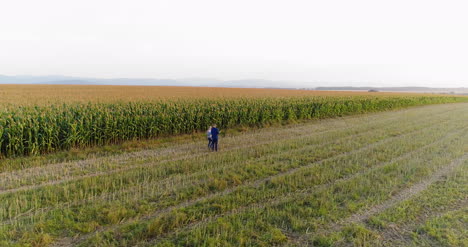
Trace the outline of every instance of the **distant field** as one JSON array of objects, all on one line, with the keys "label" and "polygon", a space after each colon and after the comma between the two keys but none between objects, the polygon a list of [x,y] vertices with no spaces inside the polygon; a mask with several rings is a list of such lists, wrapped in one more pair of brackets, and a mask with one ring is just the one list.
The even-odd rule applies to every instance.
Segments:
[{"label": "distant field", "polygon": [[110,156],[99,156],[83,160],[58,163],[44,159],[41,165],[34,167],[11,166],[0,174],[0,246],[308,246],[467,246],[468,172],[468,103],[416,107],[401,110],[322,120],[284,126],[259,129],[223,137],[220,142],[221,152],[215,153],[207,152],[205,140],[176,143],[168,143],[165,147]]},{"label": "distant field", "polygon": [[5,104],[22,105],[39,105],[61,103],[74,103],[78,102],[83,103],[91,102],[142,101],[177,99],[212,98],[261,97],[286,97],[321,96],[359,96],[366,95],[370,96],[381,95],[393,96],[404,95],[420,95],[422,94],[399,93],[374,93],[362,92],[297,90],[279,89],[255,89],[233,88],[220,88],[186,87],[154,86],[100,86],[78,85],[0,85],[0,106]]}]

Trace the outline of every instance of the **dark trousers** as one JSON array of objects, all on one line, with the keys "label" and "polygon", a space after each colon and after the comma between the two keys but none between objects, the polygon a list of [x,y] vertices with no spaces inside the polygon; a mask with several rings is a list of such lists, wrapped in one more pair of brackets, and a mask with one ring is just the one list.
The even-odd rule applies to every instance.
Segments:
[{"label": "dark trousers", "polygon": [[211,149],[212,149],[212,147],[213,143],[212,138],[208,138],[208,148]]},{"label": "dark trousers", "polygon": [[218,151],[218,139],[213,139],[212,142],[212,150],[217,151]]}]

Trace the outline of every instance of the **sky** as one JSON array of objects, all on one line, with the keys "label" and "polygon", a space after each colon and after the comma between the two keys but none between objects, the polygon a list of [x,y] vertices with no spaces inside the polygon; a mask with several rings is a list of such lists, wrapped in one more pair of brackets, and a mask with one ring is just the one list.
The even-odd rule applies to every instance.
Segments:
[{"label": "sky", "polygon": [[216,0],[79,0],[0,0],[0,75],[62,75],[84,77],[115,78],[215,78],[223,80],[260,79],[290,82],[306,86],[405,86],[468,87],[468,1],[398,0],[389,1],[375,0],[303,0],[238,0],[234,1]]}]

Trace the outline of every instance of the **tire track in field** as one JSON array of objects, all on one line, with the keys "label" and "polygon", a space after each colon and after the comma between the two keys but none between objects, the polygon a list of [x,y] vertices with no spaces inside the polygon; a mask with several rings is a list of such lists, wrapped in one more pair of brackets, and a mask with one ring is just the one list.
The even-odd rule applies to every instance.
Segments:
[{"label": "tire track in field", "polygon": [[[390,221],[388,223],[385,227],[381,228],[370,225],[365,222],[368,227],[379,233],[383,242],[387,244],[392,244],[392,246],[401,245],[407,241],[412,241],[411,234],[416,232],[417,228],[429,220],[441,217],[448,213],[468,207],[468,194],[461,194],[459,198],[457,198],[452,202],[448,204],[444,204],[439,207],[433,208],[429,208],[423,207],[421,212],[419,212],[413,220],[400,223],[394,223]],[[447,175],[445,179],[440,180],[431,185],[432,187],[421,193],[425,193],[429,192],[434,188],[436,196],[431,198],[439,201],[443,200],[438,193],[442,193],[446,190],[451,190],[456,187],[468,188],[466,182],[468,182],[466,179],[468,164],[467,160],[455,171],[452,171],[450,175]],[[464,178],[459,185],[450,185],[452,178],[458,176],[458,171],[466,175],[460,175]],[[417,201],[418,197],[410,198],[410,201]],[[427,200],[430,198],[425,198],[423,200]],[[384,210],[383,214],[386,214]]]},{"label": "tire track in field", "polygon": [[412,197],[427,189],[430,185],[440,180],[445,176],[446,176],[450,173],[456,168],[463,164],[468,158],[468,153],[465,153],[462,157],[458,158],[449,164],[445,166],[437,171],[430,177],[402,191],[388,200],[367,210],[364,212],[355,214],[344,220],[340,225],[356,224],[362,222],[366,220],[371,216],[382,212],[387,209],[392,207],[401,202],[407,200]]},{"label": "tire track in field", "polygon": [[[177,229],[179,232],[182,228],[185,231],[201,226],[219,218],[241,213],[253,209],[261,209],[269,206],[273,206],[288,201],[292,198],[304,196],[312,192],[324,189],[336,183],[349,181],[363,175],[368,174],[389,165],[403,160],[412,156],[417,153],[430,147],[438,145],[463,131],[463,130],[454,131],[449,135],[435,142],[425,145],[410,152],[397,157],[389,161],[378,164],[360,172],[354,173],[324,184],[318,184],[306,189],[295,191],[282,196],[281,198],[268,199],[262,202],[246,205],[215,216],[211,216],[199,221],[191,223],[184,227]],[[304,235],[309,235],[309,233],[303,235],[295,233],[289,233],[288,236],[295,238],[295,242],[299,242],[304,244]],[[151,242],[162,240],[159,236],[157,239],[151,240]],[[168,232],[165,236],[173,234]]]},{"label": "tire track in field", "polygon": [[[431,147],[436,146],[453,137],[457,135],[465,129],[451,132],[450,134],[436,141],[418,148],[409,152],[405,153],[390,160],[389,161],[381,162],[373,166],[361,171],[354,173],[348,175],[330,182],[323,184],[319,184],[314,186],[307,189],[302,190],[293,192],[294,196],[304,196],[313,191],[319,189],[323,189],[323,187],[327,187],[332,185],[336,183],[342,182],[349,181],[356,178],[373,172],[377,170],[397,162],[407,159],[420,152]],[[269,204],[276,204],[289,200],[286,198],[279,199],[275,199],[274,201],[269,202]]]},{"label": "tire track in field", "polygon": [[[452,172],[458,167],[462,165],[468,158],[468,153],[465,154],[457,158],[448,165],[445,166],[434,172],[431,176],[412,186],[401,191],[397,194],[389,199],[380,204],[374,206],[363,212],[357,213],[350,216],[342,221],[334,223],[329,227],[313,233],[314,234],[323,234],[340,231],[344,226],[355,224],[362,223],[369,219],[372,216],[380,213],[402,202],[411,198],[425,190],[431,185],[440,180]],[[291,234],[294,242],[306,245],[308,244],[307,237],[311,233],[299,234],[295,234]]]},{"label": "tire track in field", "polygon": [[[139,221],[150,220],[160,215],[171,211],[177,209],[190,206],[202,201],[211,199],[215,197],[226,195],[236,190],[248,187],[258,187],[271,179],[289,175],[301,169],[309,168],[315,166],[317,166],[327,161],[348,156],[354,154],[367,150],[405,136],[427,130],[425,129],[420,129],[420,130],[396,136],[389,137],[358,149],[332,156],[310,164],[291,169],[290,170],[266,177],[262,179],[250,182],[218,192],[206,196],[191,200],[160,210],[148,215],[139,217],[124,223],[125,225],[137,222]],[[74,240],[71,240],[71,243],[76,244],[90,238],[92,234],[93,236],[101,232],[115,230],[123,225],[116,224],[108,227],[104,227],[95,231],[95,232],[81,236]],[[247,205],[238,210],[233,210],[237,212],[243,208],[250,208],[251,205]],[[58,242],[56,246],[65,246],[62,242]],[[71,239],[66,239],[64,243],[69,243]],[[260,205],[262,203],[256,203]]]},{"label": "tire track in field", "polygon": [[388,226],[386,230],[379,232],[382,242],[385,243],[385,246],[407,246],[409,241],[413,240],[411,234],[417,230],[418,224],[422,223],[425,221],[441,217],[446,214],[463,208],[468,207],[468,198],[465,198],[448,207],[444,208],[444,210],[440,211],[435,214],[423,215],[414,221],[409,224],[397,225],[399,226],[393,225]]},{"label": "tire track in field", "polygon": [[[102,172],[87,174],[87,175],[64,178],[65,179],[56,180],[35,185],[24,186],[12,189],[4,190],[0,191],[0,195],[19,192],[21,191],[32,190],[47,186],[60,184],[73,181],[94,177],[109,175],[126,171],[136,169],[155,166],[155,165],[177,161],[186,160],[204,156],[208,156],[210,153],[203,152],[195,154],[183,156],[166,160],[157,161],[153,163],[146,163],[137,165],[129,166]],[[307,135],[297,136],[283,140],[274,139],[263,142],[256,142],[255,144],[239,147],[237,147],[226,150],[226,152],[239,150],[268,144],[272,144],[284,141],[298,140],[310,138],[316,136],[330,132],[335,132],[339,133],[339,131],[333,130],[327,130],[322,132],[315,132]],[[374,131],[378,126],[373,126],[366,132],[360,132],[360,133],[340,138],[340,140],[346,138],[360,136],[368,132]],[[351,133],[360,131],[358,129],[356,130],[352,130]],[[414,121],[420,121],[419,119]]]},{"label": "tire track in field", "polygon": [[[48,174],[55,174],[52,169],[56,169],[60,171],[66,169],[65,167],[72,167],[76,170],[76,167],[83,167],[100,162],[115,162],[118,164],[124,164],[128,161],[136,158],[138,159],[142,159],[142,157],[153,157],[166,154],[171,155],[177,155],[173,148],[169,148],[156,153],[154,150],[147,150],[120,155],[114,158],[105,157],[94,159],[83,160],[75,162],[69,162],[56,164],[45,167],[39,167],[31,168],[27,170],[23,170],[20,172],[0,173],[0,177],[5,176],[9,177],[14,176],[21,180],[21,174],[29,174],[29,176],[37,176],[38,171]],[[270,138],[269,140],[244,147],[242,148],[248,148],[271,143],[279,142],[277,134],[274,139]],[[299,131],[299,132],[303,129],[310,129],[315,123],[311,124],[305,124],[296,129],[297,128],[290,128],[286,133],[290,136],[290,132]],[[204,145],[197,143],[184,145],[193,151],[195,145],[195,150],[200,151],[205,151],[199,147]],[[372,122],[377,126],[381,122],[383,123],[387,121],[391,122],[405,116],[398,116],[387,119],[378,119],[382,121]],[[312,136],[332,132],[340,132],[333,129],[313,133],[306,136]],[[334,120],[333,122],[347,125],[346,121],[351,119],[346,119]],[[244,135],[240,136],[236,136],[229,139],[232,141],[238,139],[245,139]],[[183,157],[180,160],[194,158],[197,156],[192,155]],[[456,108],[443,113],[460,110],[463,108]],[[361,120],[355,116],[352,116],[351,120]],[[181,152],[186,153],[185,148],[180,148],[177,150],[182,150]],[[234,148],[232,149],[227,149],[227,151],[237,150],[241,148]],[[284,138],[284,140],[288,140],[295,139],[295,137],[290,138]],[[155,162],[163,162],[168,160],[163,159]],[[261,135],[261,133],[255,133],[251,136]],[[0,192],[1,193],[8,193],[6,189]],[[401,115],[409,110],[399,112]],[[256,138],[246,138],[249,140],[253,140]],[[386,115],[382,113],[377,116]],[[101,175],[106,173],[101,171]],[[271,133],[276,132],[272,129]],[[43,171],[46,169],[51,171]],[[170,162],[175,160],[169,160]]]}]

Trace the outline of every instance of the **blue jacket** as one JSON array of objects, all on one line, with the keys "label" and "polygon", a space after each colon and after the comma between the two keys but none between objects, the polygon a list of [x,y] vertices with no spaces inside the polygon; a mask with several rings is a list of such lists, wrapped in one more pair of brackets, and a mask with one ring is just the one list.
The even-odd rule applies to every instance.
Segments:
[{"label": "blue jacket", "polygon": [[217,140],[218,139],[219,131],[217,128],[212,128],[211,131],[211,135],[213,140]]}]

